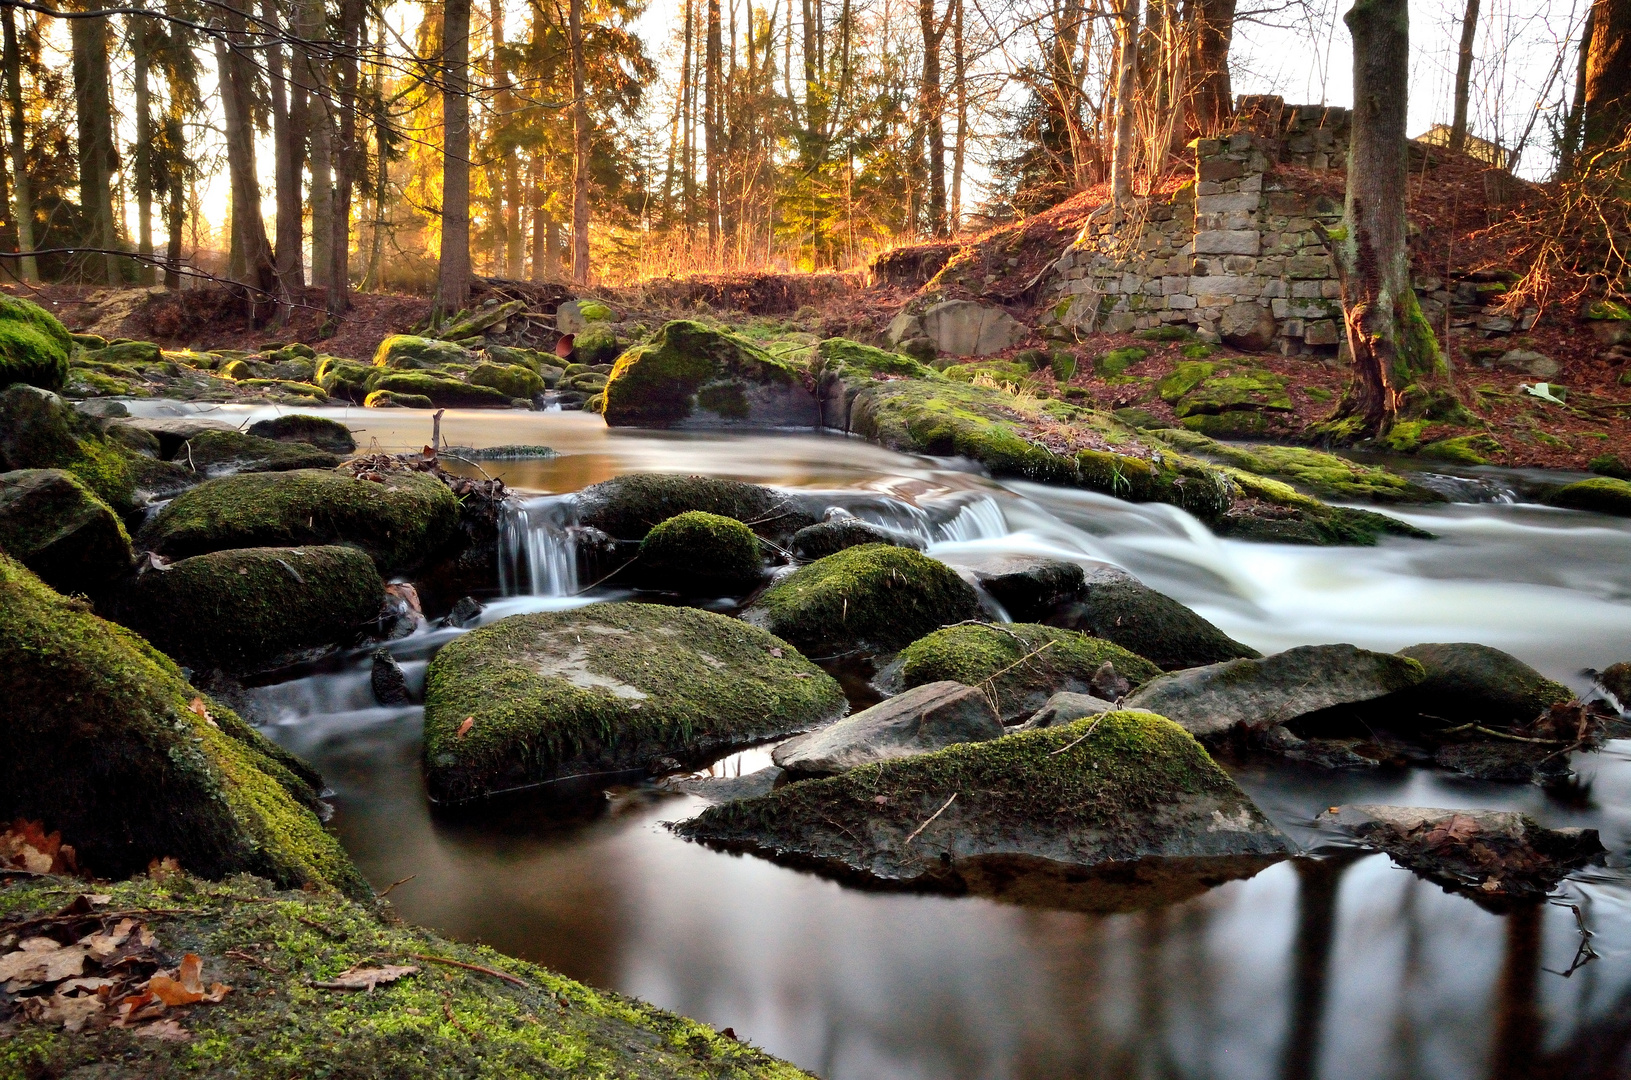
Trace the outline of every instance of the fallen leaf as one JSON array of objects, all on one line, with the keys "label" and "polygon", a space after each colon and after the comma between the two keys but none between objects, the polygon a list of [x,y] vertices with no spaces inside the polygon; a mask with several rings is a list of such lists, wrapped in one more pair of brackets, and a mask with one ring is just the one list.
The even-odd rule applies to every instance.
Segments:
[{"label": "fallen leaf", "polygon": [[312,983],[314,987],[320,989],[358,991],[372,991],[376,985],[392,983],[400,979],[419,973],[420,967],[408,965],[387,965],[380,967],[354,967],[340,974],[330,981]]},{"label": "fallen leaf", "polygon": [[26,870],[39,874],[54,873],[71,873],[75,871],[73,847],[62,843],[60,832],[46,833],[43,823],[19,819],[0,833],[0,866]]},{"label": "fallen leaf", "polygon": [[228,993],[232,990],[231,986],[216,981],[204,995],[203,1000],[212,1004],[221,1002]]},{"label": "fallen leaf", "polygon": [[114,928],[89,935],[80,939],[80,944],[86,947],[89,956],[99,962],[107,960],[129,939],[136,925],[135,919],[126,918],[121,920]]},{"label": "fallen leaf", "polygon": [[68,1032],[76,1032],[82,1029],[90,1018],[103,1011],[106,1003],[96,996],[70,997],[56,994],[48,998],[44,997],[25,998],[22,1004],[24,1015],[36,1023],[61,1024]]},{"label": "fallen leaf", "polygon": [[782,649],[778,647],[772,647],[767,651],[771,657],[778,658],[782,658],[784,654]]},{"label": "fallen leaf", "polygon": [[189,953],[185,954],[178,970],[178,979],[184,989],[190,993],[197,993],[202,994],[204,988],[202,980],[202,962],[198,954]]},{"label": "fallen leaf", "polygon": [[77,992],[84,992],[95,993],[104,988],[110,988],[116,984],[114,979],[93,976],[66,980],[57,986],[55,993],[64,996]]},{"label": "fallen leaf", "polygon": [[474,722],[473,716],[469,716],[462,721],[456,732],[456,737],[461,739],[466,736],[473,726]]},{"label": "fallen leaf", "polygon": [[204,998],[201,990],[196,992],[188,990],[180,981],[164,974],[154,974],[147,984],[147,990],[167,1006],[174,1007],[195,1004]]},{"label": "fallen leaf", "polygon": [[157,1021],[133,1028],[133,1033],[139,1036],[157,1038],[164,1041],[186,1042],[191,1040],[191,1034],[187,1031],[174,1019]]},{"label": "fallen leaf", "polygon": [[81,975],[88,950],[82,945],[63,946],[49,938],[30,938],[21,942],[19,950],[0,957],[0,983],[5,983],[9,992],[16,992],[13,983],[32,984],[52,983]]},{"label": "fallen leaf", "polygon": [[156,881],[161,881],[166,878],[181,873],[179,862],[173,857],[168,856],[150,861],[147,872],[150,878]]},{"label": "fallen leaf", "polygon": [[214,727],[220,727],[208,711],[203,699],[195,696],[195,697],[188,706],[189,710]]}]

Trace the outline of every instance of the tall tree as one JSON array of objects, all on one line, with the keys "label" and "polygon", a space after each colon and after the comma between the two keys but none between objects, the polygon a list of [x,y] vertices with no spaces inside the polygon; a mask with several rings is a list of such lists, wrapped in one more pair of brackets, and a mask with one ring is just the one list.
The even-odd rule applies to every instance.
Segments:
[{"label": "tall tree", "polygon": [[[79,174],[81,207],[86,225],[86,245],[104,252],[88,261],[102,269],[107,285],[120,285],[119,261],[113,253],[118,242],[112,199],[112,176],[117,166],[113,134],[113,107],[110,93],[107,16],[95,16],[70,19],[76,117],[79,136]],[[95,10],[92,0],[84,0],[83,11]]]},{"label": "tall tree", "polygon": [[932,235],[939,237],[947,235],[946,214],[944,107],[941,88],[941,44],[955,10],[955,0],[949,3],[945,15],[937,20],[934,0],[918,0],[918,15],[923,47],[922,73],[919,96],[919,118],[924,130],[927,143],[929,188],[928,197],[929,228]]},{"label": "tall tree", "polygon": [[[334,153],[335,179],[332,231],[330,241],[326,308],[332,315],[342,314],[350,308],[350,278],[349,269],[351,208],[353,194],[361,169],[362,151],[360,146],[357,103],[360,75],[360,49],[365,13],[364,0],[341,0],[340,41],[336,111],[338,115]],[[468,107],[466,103],[465,155],[468,159]],[[466,6],[466,22],[468,26],[468,0],[463,0]]]},{"label": "tall tree", "polygon": [[1191,68],[1192,91],[1189,96],[1192,131],[1198,135],[1210,135],[1225,130],[1233,115],[1233,95],[1228,59],[1236,10],[1236,0],[1189,0],[1193,57]]},{"label": "tall tree", "polygon": [[[309,104],[307,119],[309,146],[311,241],[312,256],[311,285],[325,289],[329,283],[331,261],[328,257],[334,230],[333,150],[334,142],[334,107],[329,81],[329,68],[321,45],[298,46]],[[301,5],[299,18],[300,38],[306,42],[320,42],[328,36],[328,21],[325,0],[295,0]]]},{"label": "tall tree", "polygon": [[568,35],[571,53],[574,148],[573,216],[573,281],[579,285],[587,285],[589,276],[589,190],[591,175],[591,124],[587,91],[583,13],[584,0],[569,0],[569,16]]},{"label": "tall tree", "polygon": [[[720,117],[723,109],[723,96],[720,71],[722,44],[721,39],[720,0],[707,0],[707,35],[704,65],[704,131],[708,238],[711,251],[717,251],[719,242],[721,179],[723,149]],[[811,62],[807,59],[807,71]]]},{"label": "tall tree", "polygon": [[[152,197],[154,188],[152,161],[153,132],[150,81],[150,51],[151,23],[146,17],[129,16],[128,27],[132,50],[132,61],[136,138],[133,150],[134,166],[133,184],[136,190],[138,209],[138,253],[145,257],[137,266],[137,280],[143,284],[151,284],[154,278],[153,267]],[[134,5],[142,7],[139,0]]]},{"label": "tall tree", "polygon": [[1474,53],[1473,49],[1480,4],[1479,0],[1467,0],[1462,24],[1454,91],[1453,116],[1449,145],[1452,150],[1460,151],[1464,149],[1467,135],[1467,116],[1470,91],[1470,79]]},{"label": "tall tree", "polygon": [[1113,203],[1119,205],[1131,200],[1133,188],[1134,126],[1138,80],[1139,50],[1139,0],[1116,0],[1117,59],[1116,70],[1114,143],[1111,173]]},{"label": "tall tree", "polygon": [[226,156],[228,161],[233,244],[242,262],[238,279],[247,288],[252,320],[260,320],[275,310],[278,293],[274,261],[261,210],[261,191],[256,164],[253,106],[254,63],[243,50],[247,37],[243,12],[229,0],[225,6],[224,35],[215,40],[226,140]]},{"label": "tall tree", "polygon": [[[272,122],[276,204],[274,261],[280,288],[280,298],[285,305],[291,304],[297,290],[304,288],[304,206],[302,198],[306,109],[306,92],[296,64],[285,65],[285,51],[280,43],[270,42],[264,53],[269,89]],[[275,0],[261,0],[262,20],[269,26],[280,26],[283,22]]]},{"label": "tall tree", "polygon": [[1631,0],[1595,0],[1592,11],[1593,28],[1588,56],[1583,125],[1583,147],[1587,155],[1617,146],[1631,129]]},{"label": "tall tree", "polygon": [[516,149],[507,129],[515,122],[518,104],[506,57],[503,0],[491,0],[490,17],[495,87],[495,105],[500,138],[498,150],[501,163],[504,207],[503,234],[505,241],[505,263],[509,277],[521,279],[524,254],[524,232],[521,219],[522,211],[521,179]]},{"label": "tall tree", "polygon": [[443,8],[443,47],[439,75],[441,80],[444,127],[441,249],[435,309],[440,315],[452,315],[468,305],[471,283],[470,240],[470,149],[469,64],[470,0],[447,0]]},{"label": "tall tree", "polygon": [[[18,252],[30,252],[35,249],[33,200],[27,159],[26,126],[23,111],[23,96],[21,82],[22,67],[13,6],[0,7],[0,27],[3,31],[3,61],[6,101],[9,125],[9,150],[13,179],[13,209],[17,223]],[[29,253],[19,260],[18,275],[26,284],[40,281],[36,257]]]}]

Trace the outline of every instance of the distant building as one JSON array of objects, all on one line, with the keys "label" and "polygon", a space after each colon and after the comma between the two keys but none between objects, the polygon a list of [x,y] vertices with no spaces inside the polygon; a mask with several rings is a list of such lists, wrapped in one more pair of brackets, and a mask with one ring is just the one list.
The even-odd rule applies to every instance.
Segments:
[{"label": "distant building", "polygon": [[[1510,155],[1508,150],[1498,144],[1469,134],[1465,135],[1464,152],[1473,157],[1503,169],[1508,167]],[[1450,144],[1451,126],[1443,124],[1434,124],[1424,133],[1416,137],[1415,141],[1431,145],[1448,147]]]}]

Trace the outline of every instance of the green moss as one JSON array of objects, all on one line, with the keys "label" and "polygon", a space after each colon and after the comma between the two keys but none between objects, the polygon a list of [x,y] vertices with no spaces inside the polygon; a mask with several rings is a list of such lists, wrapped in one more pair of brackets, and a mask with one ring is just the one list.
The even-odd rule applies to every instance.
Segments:
[{"label": "green moss", "polygon": [[428,397],[414,394],[402,394],[382,390],[369,393],[363,401],[364,408],[399,408],[430,409],[435,407]]},{"label": "green moss", "polygon": [[52,587],[63,593],[92,592],[130,570],[132,560],[130,541],[122,522],[109,506],[69,473],[58,470],[22,470],[0,473],[0,548],[27,566]]},{"label": "green moss", "polygon": [[303,470],[290,472],[243,474],[209,481],[183,493],[164,507],[140,533],[143,543],[176,559],[230,548],[277,547],[340,543],[358,547],[372,555],[382,574],[403,572],[442,552],[457,532],[459,504],[449,489],[433,477],[419,473],[388,476],[384,482],[362,480],[327,471]]},{"label": "green moss", "polygon": [[1607,477],[1599,477],[1566,485],[1551,495],[1547,501],[1555,506],[1627,517],[1631,517],[1631,482]]},{"label": "green moss", "polygon": [[121,396],[139,396],[130,382],[93,370],[72,369],[69,373],[62,392],[69,397],[82,398]]},{"label": "green moss", "polygon": [[370,364],[334,357],[323,357],[318,361],[314,375],[315,382],[329,395],[354,402],[361,402],[367,396],[373,380],[379,376],[381,370]]},{"label": "green moss", "polygon": [[1476,434],[1439,440],[1422,444],[1418,448],[1418,454],[1466,465],[1480,465],[1489,463],[1487,455],[1499,454],[1503,448],[1495,438],[1486,434]]},{"label": "green moss", "polygon": [[254,376],[249,365],[245,360],[235,359],[222,364],[219,369],[219,373],[222,377],[236,381],[243,380]]},{"label": "green moss", "polygon": [[1074,377],[1077,369],[1077,359],[1075,355],[1065,350],[1057,350],[1051,354],[1049,365],[1056,381],[1063,383]]},{"label": "green moss", "polygon": [[737,519],[693,510],[665,520],[652,529],[640,543],[638,564],[639,580],[648,587],[696,595],[741,594],[758,584],[764,574],[759,542],[752,531]]},{"label": "green moss", "polygon": [[312,403],[321,403],[327,401],[327,394],[321,387],[311,383],[278,379],[249,378],[238,380],[238,387],[247,390],[275,391],[308,399]]},{"label": "green moss", "polygon": [[511,400],[509,395],[492,387],[468,384],[455,379],[422,371],[397,371],[378,378],[373,382],[374,388],[402,395],[426,396],[437,408],[496,407],[508,407]]},{"label": "green moss", "polygon": [[985,688],[1003,719],[1012,720],[1036,711],[1055,691],[1089,692],[1090,682],[1103,663],[1110,663],[1117,673],[1136,685],[1162,673],[1155,664],[1108,641],[1069,630],[1035,624],[1018,623],[1001,625],[975,624],[948,627],[923,637],[901,651],[904,685],[908,688],[928,683],[948,680]]},{"label": "green moss", "polygon": [[[1242,373],[1207,377],[1180,398],[1174,406],[1175,415],[1181,418],[1196,415],[1260,409],[1288,411],[1292,409],[1287,378],[1272,373],[1247,371]],[[1161,393],[1164,400],[1168,396],[1163,389]],[[1160,385],[1165,386],[1168,380],[1164,379]]]},{"label": "green moss", "polygon": [[511,398],[529,399],[544,390],[544,381],[538,373],[523,366],[484,363],[477,366],[470,375],[469,380],[472,385],[491,387]]},{"label": "green moss", "polygon": [[298,765],[222,706],[207,702],[213,723],[188,708],[199,695],[168,659],[134,635],[61,598],[9,557],[0,554],[0,662],[9,673],[7,721],[0,725],[0,817],[41,820],[75,846],[83,866],[104,877],[140,872],[155,857],[174,856],[188,869],[209,877],[248,869],[286,885],[335,886],[357,894],[367,890],[349,860],[313,814],[317,798]]},{"label": "green moss", "polygon": [[303,443],[337,454],[351,453],[356,449],[356,441],[350,429],[344,423],[325,417],[295,412],[255,422],[246,430],[249,435],[282,442]]},{"label": "green moss", "polygon": [[206,431],[192,437],[173,455],[173,459],[203,476],[212,477],[241,472],[271,472],[335,467],[339,461],[336,455],[304,443],[282,442],[238,431]]},{"label": "green moss", "polygon": [[1261,413],[1250,410],[1238,410],[1220,413],[1203,413],[1184,417],[1179,423],[1184,429],[1216,439],[1255,439],[1268,437],[1274,429],[1268,418]]},{"label": "green moss", "polygon": [[99,350],[107,346],[107,339],[99,335],[84,333],[76,333],[70,332],[69,336],[73,344],[85,350]]},{"label": "green moss", "polygon": [[820,655],[847,653],[862,648],[884,651],[900,648],[940,627],[974,617],[979,609],[975,592],[948,566],[910,549],[881,544],[868,544],[846,549],[806,565],[773,585],[759,600],[750,615],[776,635],[788,639],[807,652]]},{"label": "green moss", "polygon": [[783,641],[738,620],[695,609],[624,603],[603,603],[568,611],[512,616],[456,639],[435,656],[427,675],[424,746],[427,785],[434,799],[455,803],[504,790],[577,776],[645,768],[660,756],[697,764],[737,747],[812,726],[841,712],[845,704],[837,684]]},{"label": "green moss", "polygon": [[715,399],[727,392],[718,387],[735,385],[745,399],[749,386],[793,388],[803,382],[798,366],[777,358],[744,340],[692,321],[680,320],[665,324],[648,343],[634,346],[618,358],[605,388],[605,414],[609,423],[620,425],[667,426],[688,419],[701,404],[701,393],[706,390]]},{"label": "green moss", "polygon": [[574,335],[573,349],[575,356],[582,362],[590,364],[609,363],[617,359],[620,349],[615,330],[611,326],[602,324],[590,324]]},{"label": "green moss", "polygon": [[553,366],[553,354],[543,354],[531,349],[494,345],[487,345],[484,350],[488,362],[502,366],[521,366],[532,372],[541,374],[544,366]]},{"label": "green moss", "polygon": [[1178,363],[1172,372],[1160,380],[1156,387],[1160,397],[1169,404],[1174,404],[1212,375],[1218,364],[1195,361]]},{"label": "green moss", "polygon": [[591,300],[579,300],[577,309],[579,317],[585,322],[595,322],[610,321],[613,316],[611,309],[605,304]]},{"label": "green moss", "polygon": [[1094,362],[1095,373],[1102,377],[1121,375],[1129,367],[1145,359],[1149,354],[1149,350],[1138,346],[1127,346],[1106,352],[1097,357]]},{"label": "green moss", "polygon": [[789,496],[774,489],[737,481],[667,473],[629,473],[584,489],[579,496],[579,519],[583,524],[602,530],[619,541],[641,541],[656,524],[694,510],[742,521],[767,537],[788,536],[818,520]]},{"label": "green moss", "polygon": [[1621,480],[1631,480],[1631,464],[1627,464],[1619,455],[1610,453],[1593,457],[1588,463],[1589,471],[1605,476]]},{"label": "green moss", "polygon": [[1586,320],[1599,320],[1620,321],[1631,320],[1631,309],[1624,304],[1613,300],[1604,299],[1592,302],[1587,308],[1583,316]]},{"label": "green moss", "polygon": [[1186,431],[1162,432],[1163,439],[1187,451],[1205,454],[1257,475],[1285,480],[1314,495],[1348,501],[1360,500],[1381,503],[1423,503],[1444,501],[1444,497],[1384,469],[1366,466],[1335,455],[1301,447],[1220,443],[1204,436]]},{"label": "green moss", "polygon": [[0,388],[15,383],[24,383],[52,390],[62,387],[67,376],[68,363],[74,344],[67,331],[53,315],[32,301],[0,293]]},{"label": "green moss", "polygon": [[403,370],[414,370],[439,367],[451,363],[471,363],[475,359],[469,350],[451,342],[410,335],[393,335],[384,339],[378,347],[373,358],[373,366]]},{"label": "green moss", "polygon": [[1180,350],[1181,355],[1190,360],[1204,360],[1216,354],[1219,350],[1216,345],[1202,341],[1196,341],[1185,345]]}]

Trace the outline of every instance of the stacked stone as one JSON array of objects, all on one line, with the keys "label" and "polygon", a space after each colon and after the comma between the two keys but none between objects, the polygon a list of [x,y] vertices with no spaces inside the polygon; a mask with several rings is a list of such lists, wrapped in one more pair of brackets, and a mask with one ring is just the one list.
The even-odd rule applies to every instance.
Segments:
[{"label": "stacked stone", "polygon": [[[1059,275],[1054,286],[1060,298],[1045,320],[1084,332],[1102,330],[1116,334],[1154,327],[1166,322],[1184,322],[1196,304],[1187,290],[1195,227],[1194,188],[1186,187],[1169,200],[1145,200],[1128,210],[1110,209],[1090,220],[1079,238],[1054,266]],[[1127,232],[1138,229],[1130,244]]]}]

